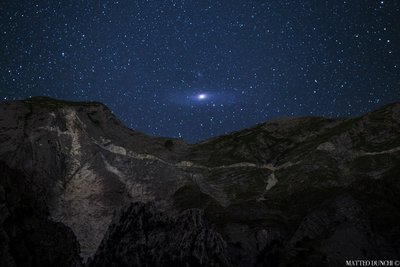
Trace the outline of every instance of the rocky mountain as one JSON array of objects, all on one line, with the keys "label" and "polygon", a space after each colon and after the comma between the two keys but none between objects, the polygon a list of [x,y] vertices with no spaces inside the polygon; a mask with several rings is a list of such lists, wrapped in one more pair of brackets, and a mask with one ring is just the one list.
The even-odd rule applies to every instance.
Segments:
[{"label": "rocky mountain", "polygon": [[[78,266],[85,263],[90,266],[343,266],[348,259],[400,259],[400,194],[400,103],[391,104],[357,118],[329,119],[315,117],[275,120],[247,129],[191,145],[177,139],[151,137],[124,127],[106,106],[100,103],[69,102],[42,97],[36,97],[26,100],[0,103],[0,158],[2,170],[0,197],[2,212],[0,223],[1,258],[7,259],[6,266],[53,266],[54,259],[64,266]],[[46,262],[34,262],[38,255],[44,251],[48,251]],[[19,261],[24,255],[32,255],[29,263]]]}]

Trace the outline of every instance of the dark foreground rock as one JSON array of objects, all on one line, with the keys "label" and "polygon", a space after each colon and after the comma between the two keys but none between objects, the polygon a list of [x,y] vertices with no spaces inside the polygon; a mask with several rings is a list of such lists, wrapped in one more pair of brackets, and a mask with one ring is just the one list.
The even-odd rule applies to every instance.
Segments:
[{"label": "dark foreground rock", "polygon": [[7,167],[4,163],[0,162],[0,207],[1,211],[0,216],[0,265],[7,267],[19,266],[23,267],[46,266],[72,266],[76,267],[81,266],[81,260],[79,256],[79,245],[72,231],[62,223],[52,221],[48,219],[48,212],[42,200],[41,192],[36,190],[34,183],[20,173]]},{"label": "dark foreground rock", "polygon": [[115,219],[110,226],[99,248],[94,256],[94,259],[89,261],[88,267],[126,266],[231,266],[226,244],[221,235],[211,228],[204,216],[201,210],[195,209],[188,210],[175,217],[168,216],[158,211],[153,204],[134,203],[117,215]]}]

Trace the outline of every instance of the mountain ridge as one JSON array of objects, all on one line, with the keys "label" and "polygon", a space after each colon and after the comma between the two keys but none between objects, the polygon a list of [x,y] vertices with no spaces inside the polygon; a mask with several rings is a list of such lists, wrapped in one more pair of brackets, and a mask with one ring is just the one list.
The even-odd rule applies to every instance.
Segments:
[{"label": "mountain ridge", "polygon": [[[189,145],[193,145],[201,143],[206,142],[225,136],[251,129],[270,123],[278,123],[284,121],[298,120],[310,118],[320,119],[337,120],[346,120],[348,119],[362,117],[379,110],[384,109],[391,106],[399,105],[400,101],[395,101],[375,108],[370,111],[354,117],[329,117],[313,115],[304,116],[286,117],[279,117],[264,121],[264,122],[257,123],[251,126],[229,132],[230,133],[223,134],[193,143],[186,143]],[[0,103],[5,103],[20,102],[36,104],[43,104],[55,107],[62,105],[80,106],[81,105],[88,106],[92,105],[97,106],[102,106],[108,110],[113,113],[104,103],[97,101],[69,101],[50,97],[46,96],[34,96],[26,99],[7,101],[0,101]],[[156,138],[163,138],[176,140],[180,140],[185,142],[183,138],[170,137],[166,136],[153,136],[149,134],[142,132],[138,131],[127,126],[121,121],[119,120],[122,125],[126,128],[138,133]]]},{"label": "mountain ridge", "polygon": [[[400,236],[395,223],[400,217],[399,198],[395,192],[400,189],[398,180],[400,161],[400,103],[396,102],[355,118],[337,119],[310,117],[271,121],[202,142],[190,144],[178,139],[147,136],[125,127],[102,103],[65,102],[46,98],[34,98],[26,101],[0,102],[0,161],[29,177],[35,184],[33,191],[40,191],[50,220],[61,223],[72,230],[81,247],[81,256],[91,262],[115,259],[115,253],[134,253],[138,259],[150,257],[161,264],[169,262],[162,253],[148,254],[133,251],[133,247],[148,251],[150,245],[165,241],[154,239],[148,243],[138,243],[117,229],[126,225],[138,223],[129,216],[116,217],[115,212],[132,203],[140,203],[153,219],[166,226],[138,232],[135,238],[147,240],[142,234],[147,232],[157,236],[163,228],[168,238],[175,238],[176,230],[171,230],[168,222],[187,212],[201,209],[205,220],[210,222],[227,246],[220,256],[225,259],[224,266],[261,266],[268,264],[284,266],[301,264],[320,266],[342,266],[345,258],[395,257],[399,255],[400,243],[395,238]],[[197,262],[199,258],[189,256],[206,253],[204,257],[212,260],[213,244],[205,241],[199,246],[206,250],[188,250],[174,260]],[[123,252],[98,250],[100,244],[121,244],[132,241],[132,249]],[[159,219],[158,211],[166,215],[165,219]],[[384,217],[383,224],[373,217]],[[177,251],[172,247],[165,247],[165,251]],[[182,230],[182,236],[191,234]]]}]

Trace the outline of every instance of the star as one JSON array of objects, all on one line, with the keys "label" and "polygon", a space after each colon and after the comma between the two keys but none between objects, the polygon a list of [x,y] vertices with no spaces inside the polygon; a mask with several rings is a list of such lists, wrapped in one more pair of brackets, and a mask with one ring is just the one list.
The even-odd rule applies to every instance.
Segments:
[{"label": "star", "polygon": [[199,100],[205,100],[207,97],[207,95],[203,93],[199,94],[197,96],[198,101]]}]

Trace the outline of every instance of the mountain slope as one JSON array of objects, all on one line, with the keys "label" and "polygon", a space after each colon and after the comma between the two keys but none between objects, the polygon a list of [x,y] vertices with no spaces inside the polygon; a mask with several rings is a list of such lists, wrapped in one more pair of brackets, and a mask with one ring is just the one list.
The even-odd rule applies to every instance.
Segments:
[{"label": "mountain slope", "polygon": [[[0,103],[0,160],[30,177],[41,191],[51,219],[71,228],[80,244],[83,258],[93,256],[100,243],[111,244],[108,233],[103,241],[107,228],[110,233],[120,232],[109,228],[115,211],[133,202],[151,202],[155,213],[160,212],[172,220],[191,210],[204,209],[204,219],[216,227],[227,247],[225,256],[233,266],[289,265],[303,263],[308,266],[313,263],[317,266],[342,266],[346,258],[395,258],[400,252],[398,223],[400,216],[399,202],[400,146],[400,103],[394,103],[360,117],[347,119],[329,119],[310,117],[272,121],[193,145],[188,145],[180,140],[150,137],[124,127],[105,106],[99,103],[75,103],[40,97],[21,101]],[[149,229],[155,233],[165,230]],[[129,223],[121,219],[121,226]],[[105,255],[104,248],[97,255]],[[96,255],[91,262],[96,262]],[[119,220],[115,214],[114,221]]]}]

